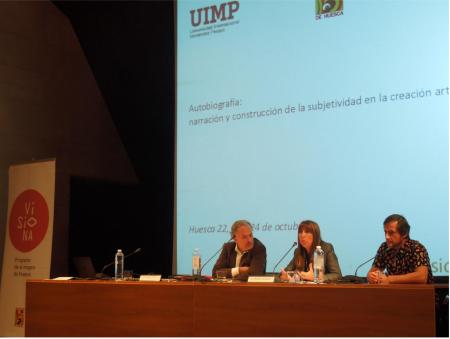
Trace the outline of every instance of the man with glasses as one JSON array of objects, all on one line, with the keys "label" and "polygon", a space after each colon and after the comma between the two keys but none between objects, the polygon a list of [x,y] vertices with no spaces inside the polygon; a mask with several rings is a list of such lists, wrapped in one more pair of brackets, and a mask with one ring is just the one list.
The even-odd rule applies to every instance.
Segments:
[{"label": "man with glasses", "polygon": [[372,267],[367,275],[368,283],[394,284],[405,283],[432,283],[433,279],[429,257],[426,249],[422,244],[415,240],[411,240],[409,237],[410,226],[407,221],[402,215],[394,214],[387,217],[384,222],[384,231],[386,241],[382,243],[378,250]]}]

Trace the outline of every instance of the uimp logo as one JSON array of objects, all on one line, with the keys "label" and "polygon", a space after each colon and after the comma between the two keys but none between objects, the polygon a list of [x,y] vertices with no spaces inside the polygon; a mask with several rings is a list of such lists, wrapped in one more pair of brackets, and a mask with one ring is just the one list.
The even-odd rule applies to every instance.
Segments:
[{"label": "uimp logo", "polygon": [[218,6],[214,5],[210,6],[191,10],[190,12],[191,22],[192,27],[196,27],[202,24],[205,25],[216,23],[218,20],[223,21],[231,20],[234,18],[234,14],[239,10],[239,1],[230,1],[232,2],[223,3]]},{"label": "uimp logo", "polygon": [[22,192],[16,199],[13,204],[10,215],[9,228],[9,233],[11,241],[15,248],[22,252],[29,252],[38,246],[44,238],[48,229],[49,217],[49,213],[48,206],[43,196],[38,191],[31,189],[29,189]]}]

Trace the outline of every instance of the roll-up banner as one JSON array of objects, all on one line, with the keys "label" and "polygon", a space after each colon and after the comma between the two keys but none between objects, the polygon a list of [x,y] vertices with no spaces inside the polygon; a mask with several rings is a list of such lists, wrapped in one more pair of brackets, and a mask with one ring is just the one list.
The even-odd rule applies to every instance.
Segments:
[{"label": "roll-up banner", "polygon": [[10,166],[9,171],[8,212],[5,240],[0,296],[0,336],[24,336],[25,332],[26,312],[25,305],[26,279],[40,279],[49,278],[50,274],[53,227],[55,185],[55,159],[48,160]]}]

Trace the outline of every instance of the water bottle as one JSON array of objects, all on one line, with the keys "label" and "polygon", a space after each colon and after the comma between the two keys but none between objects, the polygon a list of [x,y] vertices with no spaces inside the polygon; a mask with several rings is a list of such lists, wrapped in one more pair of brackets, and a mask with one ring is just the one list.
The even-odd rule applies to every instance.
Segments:
[{"label": "water bottle", "polygon": [[314,267],[313,265],[314,271],[314,281],[315,283],[319,283],[323,282],[324,268],[324,252],[321,248],[321,246],[316,246],[316,248],[314,252]]},{"label": "water bottle", "polygon": [[195,248],[192,257],[192,274],[194,278],[199,278],[201,274],[200,270],[201,268],[201,259],[200,252],[198,248]]},{"label": "water bottle", "polygon": [[124,278],[124,256],[121,249],[118,249],[116,254],[115,257],[115,280],[123,280]]}]

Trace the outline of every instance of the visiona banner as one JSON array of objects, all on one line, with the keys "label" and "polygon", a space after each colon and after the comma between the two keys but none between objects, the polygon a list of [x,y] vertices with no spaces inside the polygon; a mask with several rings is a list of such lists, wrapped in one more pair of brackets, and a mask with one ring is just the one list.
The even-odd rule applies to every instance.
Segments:
[{"label": "visiona banner", "polygon": [[25,336],[26,312],[25,305],[26,279],[36,279],[49,278],[50,274],[53,228],[55,181],[55,160],[50,160],[9,166],[8,215],[5,240],[0,296],[0,336]]}]

